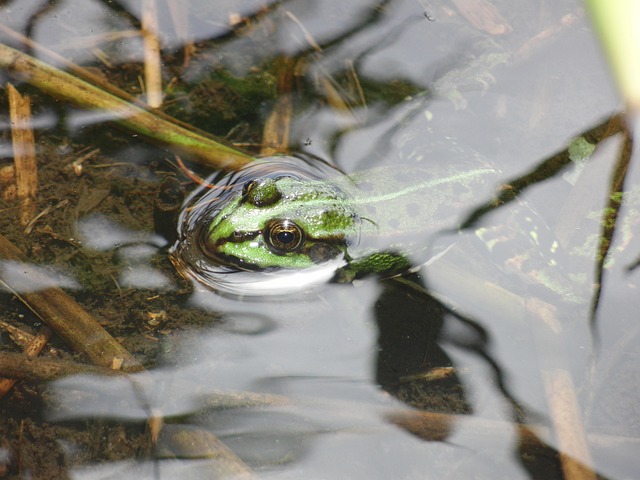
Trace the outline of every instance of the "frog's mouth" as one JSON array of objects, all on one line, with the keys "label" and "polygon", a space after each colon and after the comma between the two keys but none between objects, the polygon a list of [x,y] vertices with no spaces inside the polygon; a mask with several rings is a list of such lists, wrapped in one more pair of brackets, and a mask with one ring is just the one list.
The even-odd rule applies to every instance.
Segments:
[{"label": "frog's mouth", "polygon": [[252,263],[233,255],[226,254],[214,248],[203,249],[203,255],[211,265],[222,267],[228,274],[230,269],[239,271],[254,272],[299,271],[316,266],[325,264],[332,261],[344,258],[346,249],[344,243],[331,244],[327,243],[315,243],[299,253],[312,261],[311,265],[299,268],[295,268],[277,265],[265,267]]},{"label": "frog's mouth", "polygon": [[262,267],[244,260],[235,256],[222,253],[218,251],[214,252],[208,249],[203,252],[204,257],[213,265],[222,267],[224,273],[230,273],[234,271],[255,272],[266,272],[282,270],[282,268],[276,267]]},{"label": "frog's mouth", "polygon": [[234,255],[230,255],[222,252],[220,247],[230,241],[229,239],[224,239],[212,242],[206,228],[201,230],[198,240],[197,249],[201,252],[203,260],[207,263],[214,267],[221,267],[221,272],[230,273],[234,271],[257,272],[274,271],[278,268],[263,267],[245,260]]}]

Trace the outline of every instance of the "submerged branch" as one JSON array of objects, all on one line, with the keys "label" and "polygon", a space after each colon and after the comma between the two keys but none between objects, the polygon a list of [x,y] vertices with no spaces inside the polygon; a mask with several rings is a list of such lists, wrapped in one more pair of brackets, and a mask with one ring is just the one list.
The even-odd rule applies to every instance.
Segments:
[{"label": "submerged branch", "polygon": [[[552,177],[572,163],[570,148],[567,148],[542,161],[528,173],[506,182],[495,198],[479,206],[466,217],[460,226],[461,230],[474,227],[485,215],[498,208],[517,199],[524,191]],[[622,114],[616,114],[581,135],[588,142],[595,145],[603,140],[624,130],[624,119]]]},{"label": "submerged branch", "polygon": [[134,104],[87,82],[10,47],[0,44],[0,68],[55,97],[87,109],[94,109],[104,113],[107,120],[113,121],[133,132],[142,135],[148,139],[160,143],[187,155],[195,161],[216,169],[237,169],[251,161],[252,157],[240,151],[225,145],[203,134],[178,123],[169,117]]},{"label": "submerged branch", "polygon": [[618,158],[612,171],[612,177],[609,189],[609,199],[601,221],[601,229],[597,251],[595,292],[593,298],[591,312],[592,312],[591,325],[592,329],[595,328],[596,315],[601,296],[603,282],[605,274],[605,263],[609,252],[616,227],[622,199],[621,193],[624,192],[624,186],[629,166],[631,162],[633,146],[633,138],[628,129],[625,129],[623,146]]}]

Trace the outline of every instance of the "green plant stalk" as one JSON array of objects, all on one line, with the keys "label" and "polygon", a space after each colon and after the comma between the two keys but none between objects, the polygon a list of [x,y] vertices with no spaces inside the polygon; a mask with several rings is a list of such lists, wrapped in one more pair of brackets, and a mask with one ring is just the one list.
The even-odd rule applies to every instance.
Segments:
[{"label": "green plant stalk", "polygon": [[640,112],[640,0],[585,0],[592,20],[599,34],[622,93],[629,107]]},{"label": "green plant stalk", "polygon": [[173,122],[170,117],[157,115],[152,111],[133,104],[39,60],[0,43],[0,68],[57,98],[70,102],[83,108],[98,110],[109,114],[109,120],[113,121],[129,130],[184,154],[194,161],[216,169],[234,170],[239,168],[253,160],[251,156],[217,141],[209,137]]}]

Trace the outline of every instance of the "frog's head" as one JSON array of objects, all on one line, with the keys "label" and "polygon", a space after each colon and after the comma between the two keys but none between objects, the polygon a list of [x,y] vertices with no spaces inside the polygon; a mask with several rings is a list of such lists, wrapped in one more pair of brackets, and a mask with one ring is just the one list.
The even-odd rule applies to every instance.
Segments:
[{"label": "frog's head", "polygon": [[241,192],[216,214],[208,228],[204,229],[204,252],[219,264],[230,265],[245,270],[304,269],[345,255],[347,246],[356,233],[358,219],[346,195],[336,187],[327,182],[303,180],[290,176],[258,178],[246,182]]}]

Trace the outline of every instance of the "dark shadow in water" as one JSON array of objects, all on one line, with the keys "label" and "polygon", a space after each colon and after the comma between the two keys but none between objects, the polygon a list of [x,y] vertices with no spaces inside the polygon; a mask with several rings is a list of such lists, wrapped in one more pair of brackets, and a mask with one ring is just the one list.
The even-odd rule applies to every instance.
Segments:
[{"label": "dark shadow in water", "polygon": [[[382,283],[383,289],[375,304],[374,312],[378,330],[378,352],[376,362],[376,382],[386,390],[404,401],[420,408],[449,413],[470,413],[471,407],[467,402],[457,375],[453,375],[441,381],[431,382],[405,382],[404,379],[421,372],[440,367],[452,367],[453,363],[440,346],[441,334],[445,311],[439,303],[429,296],[409,289],[402,284],[392,281],[387,281]],[[410,383],[419,386],[421,391],[406,392]],[[418,275],[413,275],[412,281],[420,282]]]},{"label": "dark shadow in water", "polygon": [[[478,356],[490,366],[494,376],[494,383],[503,396],[512,406],[513,429],[517,432],[518,441],[514,446],[513,456],[532,479],[544,478],[561,480],[565,478],[560,457],[560,452],[543,441],[525,424],[527,413],[510,392],[505,382],[502,368],[489,352],[490,338],[486,330],[474,319],[459,314],[428,294],[419,275],[413,274],[398,281],[394,279],[383,282],[383,290],[374,307],[374,312],[379,332],[376,365],[376,382],[387,391],[419,410],[388,420],[422,440],[446,442],[453,428],[450,422],[458,415],[471,413],[472,408],[466,398],[463,386],[457,373],[435,380],[407,381],[402,378],[417,377],[416,373],[444,367],[456,367],[441,346],[441,333],[446,317],[450,321],[453,316],[472,332],[462,343],[447,337],[447,342]],[[435,411],[446,416],[432,418]],[[483,435],[492,435],[489,425]],[[589,467],[575,462],[580,467],[590,472]]]},{"label": "dark shadow in water", "polygon": [[[489,334],[478,322],[451,309],[430,295],[417,274],[412,274],[399,281],[391,280],[383,282],[383,290],[375,305],[374,313],[379,331],[376,382],[391,393],[397,393],[402,378],[420,372],[435,368],[455,366],[441,347],[441,331],[445,321],[445,315],[454,318],[463,324],[471,333],[462,341],[447,337],[447,342],[482,358],[491,368],[494,374],[494,383],[507,401],[512,405],[514,413],[513,418],[517,421],[523,420],[522,407],[508,390],[504,380],[504,375],[498,362],[488,353],[490,340]],[[428,408],[438,411],[452,413],[470,413],[471,408],[464,397],[464,393],[457,375],[450,375],[442,384],[452,389],[445,394],[433,391],[434,383],[428,383],[428,388],[432,392],[422,400],[429,400]],[[447,399],[446,404],[442,404],[443,397]]]}]

